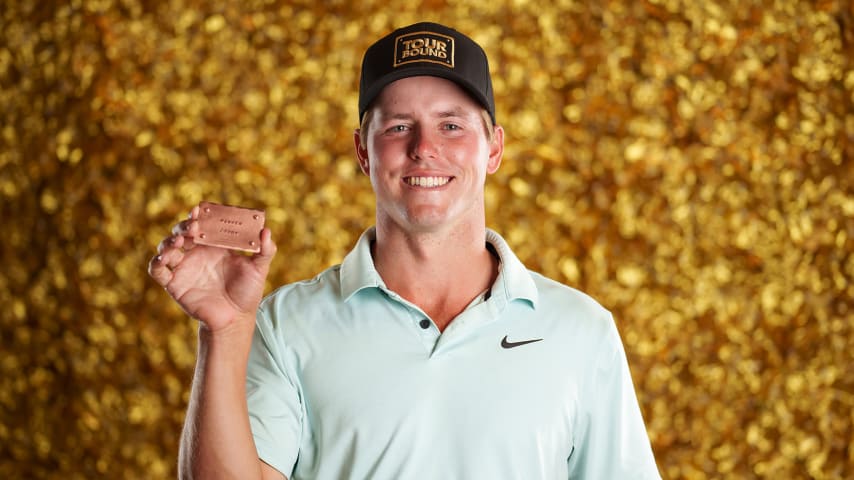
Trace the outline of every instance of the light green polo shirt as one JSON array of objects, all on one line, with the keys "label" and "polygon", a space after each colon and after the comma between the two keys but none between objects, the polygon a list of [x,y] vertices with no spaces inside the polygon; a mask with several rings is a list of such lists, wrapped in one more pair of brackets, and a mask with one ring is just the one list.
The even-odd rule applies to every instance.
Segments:
[{"label": "light green polo shirt", "polygon": [[659,479],[658,473],[631,380],[626,358],[615,324],[609,312],[583,293],[527,270],[497,233],[488,230],[487,239],[500,258],[499,274],[489,294],[476,300],[441,333],[422,310],[387,289],[374,267],[369,249],[376,232],[369,228],[340,265],[328,269],[314,279],[283,286],[264,299],[259,310],[247,378],[247,395],[251,425],[259,457],[292,480],[397,479]]}]

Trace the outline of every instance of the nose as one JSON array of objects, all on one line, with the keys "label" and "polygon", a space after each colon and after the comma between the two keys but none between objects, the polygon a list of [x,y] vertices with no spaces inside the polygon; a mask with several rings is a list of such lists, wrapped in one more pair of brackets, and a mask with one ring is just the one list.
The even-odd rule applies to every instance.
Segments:
[{"label": "nose", "polygon": [[421,160],[436,157],[439,146],[439,140],[435,132],[431,132],[422,127],[418,126],[413,133],[409,149],[410,151],[410,157],[414,160]]}]

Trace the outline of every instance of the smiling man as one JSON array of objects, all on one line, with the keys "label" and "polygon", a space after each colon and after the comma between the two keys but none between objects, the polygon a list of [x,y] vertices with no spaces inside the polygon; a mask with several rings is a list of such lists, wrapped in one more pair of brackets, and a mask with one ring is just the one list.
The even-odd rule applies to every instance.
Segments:
[{"label": "smiling man", "polygon": [[363,61],[359,105],[361,126],[353,135],[358,162],[376,194],[376,225],[366,230],[344,261],[311,280],[283,286],[262,300],[263,283],[276,248],[269,230],[262,231],[260,253],[250,257],[192,242],[199,229],[197,208],[159,246],[149,272],[200,324],[198,360],[181,448],[180,469],[185,477],[214,478],[370,479],[653,479],[659,476],[633,388],[625,354],[611,314],[586,295],[526,269],[499,234],[486,228],[484,197],[485,179],[500,167],[505,133],[497,123],[487,57],[475,42],[455,30],[433,23],[421,23],[398,29],[368,48]]}]

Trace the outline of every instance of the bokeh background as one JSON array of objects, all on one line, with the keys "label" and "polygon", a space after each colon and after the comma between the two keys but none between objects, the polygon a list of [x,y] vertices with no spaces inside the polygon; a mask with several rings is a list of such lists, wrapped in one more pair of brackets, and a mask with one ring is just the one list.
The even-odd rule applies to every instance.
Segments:
[{"label": "bokeh background", "polygon": [[0,299],[0,478],[174,478],[178,440],[194,362],[197,327],[145,273],[158,241],[201,199],[265,209],[279,247],[268,287],[312,276],[340,260],[373,219],[373,195],[352,154],[361,54],[372,41],[395,27],[421,20],[443,21],[474,37],[491,56],[499,121],[507,130],[505,162],[487,184],[488,224],[504,235],[529,267],[588,292],[613,311],[626,346],[640,400],[662,475],[671,479],[854,478],[854,333],[852,329],[854,205],[852,159],[854,155],[854,4],[844,0],[746,0],[366,1],[356,2],[75,0],[64,2],[0,1],[0,217],[2,221]]}]

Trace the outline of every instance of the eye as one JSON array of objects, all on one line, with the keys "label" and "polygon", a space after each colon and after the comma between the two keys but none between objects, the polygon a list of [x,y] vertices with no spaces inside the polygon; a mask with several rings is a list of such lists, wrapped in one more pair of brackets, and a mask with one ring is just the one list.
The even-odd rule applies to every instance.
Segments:
[{"label": "eye", "polygon": [[443,125],[443,129],[453,131],[462,129],[461,128],[461,126],[457,124],[451,123],[447,123]]},{"label": "eye", "polygon": [[410,128],[406,125],[402,124],[398,124],[391,127],[386,130],[389,133],[395,133],[404,132],[408,130]]}]

